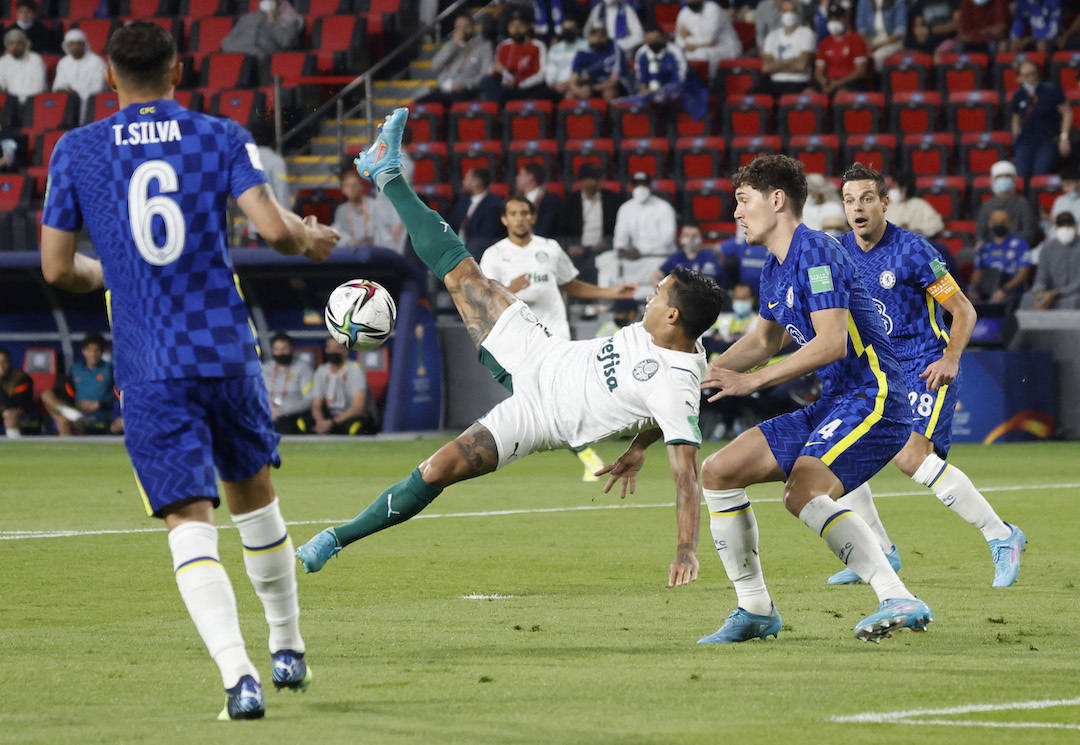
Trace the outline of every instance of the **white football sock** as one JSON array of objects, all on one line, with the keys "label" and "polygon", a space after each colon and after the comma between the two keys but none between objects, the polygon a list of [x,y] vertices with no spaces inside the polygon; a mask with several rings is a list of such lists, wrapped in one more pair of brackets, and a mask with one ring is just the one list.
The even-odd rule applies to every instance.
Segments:
[{"label": "white football sock", "polygon": [[925,459],[911,478],[915,481],[933,490],[940,501],[969,523],[981,531],[987,541],[1005,539],[1011,534],[1011,530],[1000,518],[989,503],[975,487],[967,475],[955,466],[947,463],[932,452]]},{"label": "white football sock", "polygon": [[710,516],[710,526],[715,546],[726,572],[736,591],[739,606],[751,613],[768,616],[771,612],[772,602],[763,577],[758,549],[759,534],[755,516],[744,488],[723,490],[703,490]]},{"label": "white football sock", "polygon": [[294,553],[277,497],[269,505],[248,513],[231,516],[242,541],[245,567],[257,595],[262,602],[269,627],[269,646],[271,653],[285,649],[304,653],[305,647],[299,629],[299,610]]},{"label": "white football sock", "polygon": [[883,553],[888,554],[893,550],[894,546],[887,533],[879,517],[868,482],[863,483],[836,501],[837,505],[851,509],[861,517],[876,537]]},{"label": "white football sock", "polygon": [[258,673],[247,655],[239,625],[235,596],[227,575],[219,560],[217,532],[213,525],[199,521],[189,521],[179,525],[169,532],[168,539],[178,589],[192,619],[211,656],[220,670],[225,689],[233,687],[243,675],[251,675],[259,681]]},{"label": "white football sock", "polygon": [[884,555],[877,547],[877,540],[860,516],[853,511],[839,506],[828,495],[819,495],[805,505],[798,516],[801,521],[824,538],[828,546],[841,561],[853,570],[874,589],[879,601],[896,598],[913,598]]}]

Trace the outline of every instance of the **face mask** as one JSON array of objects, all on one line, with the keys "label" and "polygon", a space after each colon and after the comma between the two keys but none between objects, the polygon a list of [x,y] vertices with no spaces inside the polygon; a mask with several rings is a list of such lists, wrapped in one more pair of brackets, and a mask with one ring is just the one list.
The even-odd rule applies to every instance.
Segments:
[{"label": "face mask", "polygon": [[631,194],[633,200],[639,203],[643,203],[648,200],[651,192],[648,186],[640,185],[633,188]]},{"label": "face mask", "polygon": [[990,0],[973,0],[974,4],[977,6],[984,6],[988,4]]},{"label": "face mask", "polygon": [[1015,187],[1015,182],[1013,176],[1001,176],[993,179],[992,186],[992,191],[996,194],[1000,195],[1010,193]]},{"label": "face mask", "polygon": [[1034,95],[1037,89],[1037,85],[1033,83],[1025,82],[1021,85],[1030,95]]},{"label": "face mask", "polygon": [[888,190],[888,197],[891,202],[898,202],[902,201],[902,194],[899,188],[893,187]]},{"label": "face mask", "polygon": [[27,22],[17,21],[16,24],[19,28],[25,31],[31,28],[32,24]]},{"label": "face mask", "polygon": [[750,316],[753,311],[753,305],[752,301],[746,300],[733,300],[732,305],[732,309],[735,316],[740,319],[744,319]]},{"label": "face mask", "polygon": [[701,239],[695,235],[694,237],[680,242],[680,246],[687,251],[695,251],[701,244]]},{"label": "face mask", "polygon": [[514,43],[520,44],[525,41],[525,34],[515,34],[510,37]]},{"label": "face mask", "polygon": [[843,34],[845,30],[845,24],[841,21],[828,21],[827,26],[827,30],[831,35],[838,36]]},{"label": "face mask", "polygon": [[566,43],[573,43],[580,37],[577,31],[564,30],[559,38]]},{"label": "face mask", "polygon": [[291,365],[293,360],[293,356],[290,352],[289,354],[285,354],[273,355],[273,361],[279,365],[286,366]]},{"label": "face mask", "polygon": [[1077,233],[1076,227],[1069,227],[1061,226],[1054,229],[1054,235],[1060,244],[1071,244],[1076,237]]},{"label": "face mask", "polygon": [[598,43],[590,43],[590,48],[595,52],[604,52],[607,48],[607,42],[600,42]]},{"label": "face mask", "polygon": [[702,2],[698,2],[694,3],[688,2],[687,5],[693,12],[699,12],[702,10],[704,3]]},{"label": "face mask", "polygon": [[998,223],[990,226],[990,231],[992,235],[999,239],[1007,236],[1009,232],[1009,229],[1007,225]]},{"label": "face mask", "polygon": [[798,25],[801,17],[795,12],[786,12],[781,14],[781,23],[784,28],[792,28]]},{"label": "face mask", "polygon": [[651,51],[655,54],[659,54],[666,48],[666,44],[662,42],[648,45]]},{"label": "face mask", "polygon": [[344,361],[344,355],[341,353],[325,353],[325,360],[332,365],[341,365]]},{"label": "face mask", "polygon": [[259,9],[263,12],[268,14],[272,12],[276,9],[276,0],[262,0],[259,4]]}]

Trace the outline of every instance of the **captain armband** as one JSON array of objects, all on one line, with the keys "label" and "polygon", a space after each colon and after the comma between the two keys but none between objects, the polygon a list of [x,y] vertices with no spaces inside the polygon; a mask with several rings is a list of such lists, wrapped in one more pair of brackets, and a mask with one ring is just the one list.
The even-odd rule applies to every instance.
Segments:
[{"label": "captain armband", "polygon": [[953,277],[948,272],[927,287],[927,291],[937,302],[942,303],[958,293],[960,289]]}]

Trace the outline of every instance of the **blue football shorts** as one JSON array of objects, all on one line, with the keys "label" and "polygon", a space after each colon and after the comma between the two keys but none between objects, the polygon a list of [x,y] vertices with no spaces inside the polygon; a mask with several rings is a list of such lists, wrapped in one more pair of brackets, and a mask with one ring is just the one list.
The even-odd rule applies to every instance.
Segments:
[{"label": "blue football shorts", "polygon": [[959,400],[961,374],[949,385],[940,387],[937,391],[929,391],[926,386],[926,380],[918,377],[928,365],[937,360],[939,356],[932,356],[902,363],[909,392],[908,396],[913,422],[913,432],[923,435],[932,442],[936,455],[945,460],[951,446],[951,434],[953,417]]},{"label": "blue football shorts", "polygon": [[253,476],[269,463],[276,467],[281,464],[277,449],[280,438],[273,428],[266,385],[260,376],[230,378],[172,379],[131,384],[122,391],[122,401],[126,446],[133,464],[141,496],[148,514],[159,517],[167,506],[192,497],[210,498],[216,508],[219,504],[217,477],[225,481],[241,481]]}]

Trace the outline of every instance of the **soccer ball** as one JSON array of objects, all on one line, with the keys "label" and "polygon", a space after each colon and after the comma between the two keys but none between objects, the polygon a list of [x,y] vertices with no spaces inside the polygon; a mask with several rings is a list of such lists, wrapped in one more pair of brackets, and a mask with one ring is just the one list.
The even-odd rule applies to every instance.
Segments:
[{"label": "soccer ball", "polygon": [[350,350],[376,348],[387,340],[392,332],[396,321],[396,305],[390,293],[378,283],[363,279],[353,279],[338,286],[331,294],[325,306],[324,315],[325,324],[331,336]]}]

